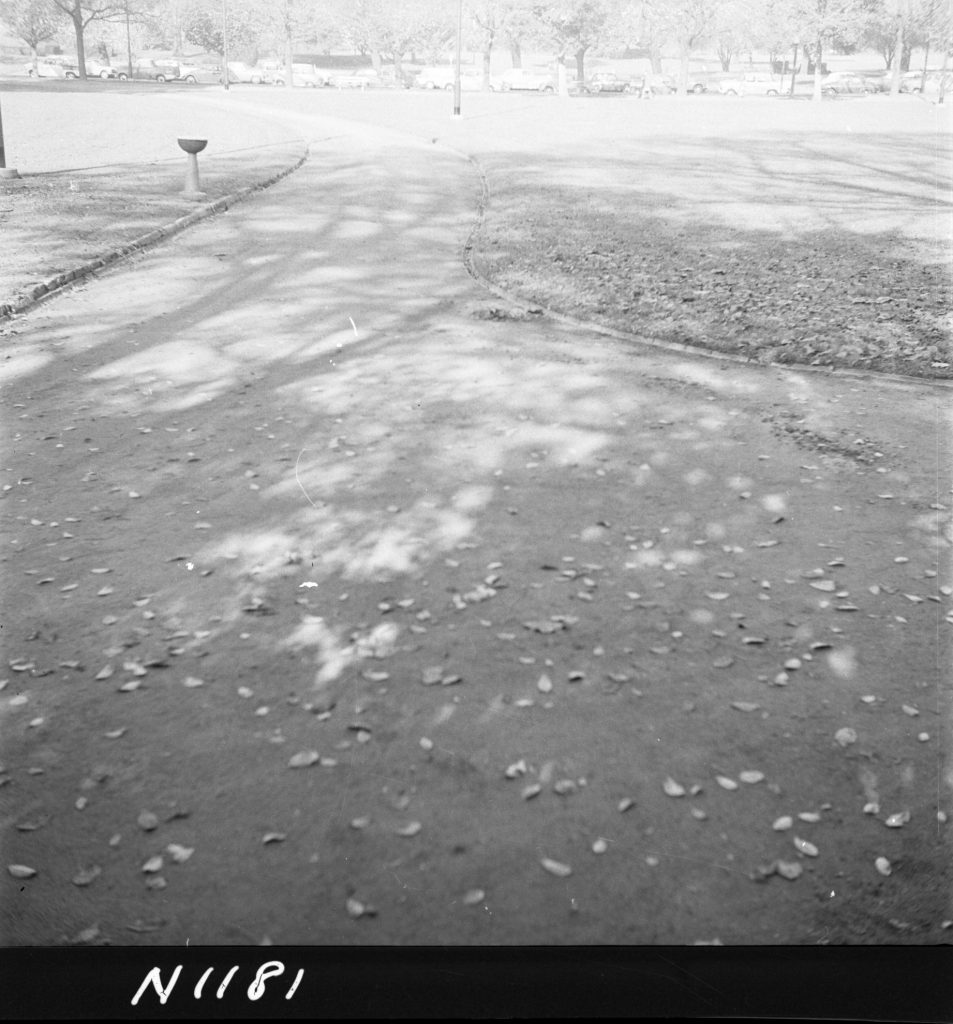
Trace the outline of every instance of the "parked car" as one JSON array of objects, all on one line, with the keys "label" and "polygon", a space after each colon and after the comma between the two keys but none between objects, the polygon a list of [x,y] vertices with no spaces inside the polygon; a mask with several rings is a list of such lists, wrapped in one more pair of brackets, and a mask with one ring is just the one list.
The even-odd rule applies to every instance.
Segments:
[{"label": "parked car", "polygon": [[882,91],[881,80],[872,76],[868,76],[855,72],[844,71],[846,72],[834,72],[824,77],[821,85],[822,93],[829,95],[852,94],[868,94]]},{"label": "parked car", "polygon": [[[114,68],[95,59],[86,60],[86,73],[88,78],[97,78],[106,79],[118,77]],[[55,62],[63,68],[64,77],[71,80],[80,78],[78,62],[74,57],[61,57]]]},{"label": "parked car", "polygon": [[371,87],[377,87],[381,85],[380,75],[372,68],[363,68],[338,73],[332,75],[328,84],[336,88],[358,88],[365,89]]},{"label": "parked car", "polygon": [[591,93],[624,93],[633,91],[632,83],[630,79],[623,78],[611,72],[601,72],[591,75],[584,85],[584,91]]},{"label": "parked car", "polygon": [[228,81],[231,83],[248,83],[258,85],[264,83],[264,74],[262,70],[256,66],[251,66],[244,62],[229,62],[227,66],[228,72]]},{"label": "parked car", "polygon": [[[433,90],[438,89],[453,88],[455,76],[455,68],[451,66],[430,66],[422,69],[416,77],[415,84],[418,88]],[[464,73],[461,68],[461,78]]]},{"label": "parked car", "polygon": [[[379,75],[380,83],[382,87],[407,89],[414,86],[420,69],[401,66],[399,77],[395,65],[386,65],[381,67]],[[328,74],[329,80],[332,75]]]},{"label": "parked car", "polygon": [[902,75],[900,90],[905,93],[918,94],[922,92],[926,95],[935,95],[939,93],[942,85],[944,93],[949,93],[953,87],[953,71],[927,70],[925,83],[922,70],[908,72]]},{"label": "parked car", "polygon": [[[293,63],[292,68],[292,85],[296,87],[313,88],[323,87],[328,84],[328,79],[311,64],[301,63]],[[282,66],[270,74],[270,83],[282,87],[287,81],[286,67]]]},{"label": "parked car", "polygon": [[[177,62],[163,60],[141,59],[133,63],[131,79],[135,80],[154,81],[160,83],[170,82],[179,77],[179,66]],[[123,70],[118,72],[117,78],[124,81],[130,78],[127,71]]]},{"label": "parked car", "polygon": [[[455,86],[455,69],[451,67],[432,67],[423,69],[418,75],[415,82],[418,88],[452,91]],[[482,91],[484,84],[483,69],[474,67],[462,67],[460,73],[461,90],[471,92]],[[495,91],[499,86],[499,79],[492,75],[489,84],[490,91]]]},{"label": "parked car", "polygon": [[555,73],[547,69],[536,69],[514,68],[504,73],[500,80],[500,87],[502,91],[521,90],[554,93],[557,85]]},{"label": "parked car", "polygon": [[723,95],[745,96],[743,95],[777,96],[784,92],[784,81],[779,77],[765,73],[752,72],[745,74],[738,78],[722,80],[718,85],[718,91]]},{"label": "parked car", "polygon": [[174,80],[184,82],[188,84],[210,84],[221,83],[223,79],[223,74],[220,67],[206,67],[182,64],[178,68],[178,73]]},{"label": "parked car", "polygon": [[274,60],[259,60],[253,68],[254,75],[261,81],[254,84],[272,84],[273,76],[281,69],[281,63]]},{"label": "parked car", "polygon": [[654,95],[663,95],[674,93],[677,88],[677,83],[671,75],[650,73],[643,76],[632,79],[633,88],[644,94],[650,92]]},{"label": "parked car", "polygon": [[61,79],[66,77],[66,70],[61,64],[48,62],[46,59],[38,59],[35,64],[31,62],[24,66],[28,77],[45,78],[59,78]]}]

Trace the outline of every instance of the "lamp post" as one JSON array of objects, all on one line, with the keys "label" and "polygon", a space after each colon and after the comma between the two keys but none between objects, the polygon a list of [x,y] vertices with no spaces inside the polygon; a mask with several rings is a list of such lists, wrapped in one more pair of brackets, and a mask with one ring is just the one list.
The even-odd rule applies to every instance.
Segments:
[{"label": "lamp post", "polygon": [[459,0],[458,5],[458,18],[456,44],[456,58],[454,80],[454,104],[453,117],[458,118],[461,116],[461,68],[462,44],[463,0]]},{"label": "lamp post", "polygon": [[131,31],[130,24],[130,17],[128,0],[126,0],[124,7],[127,50],[127,70],[128,76],[131,80],[133,75],[132,62]]},{"label": "lamp post", "polygon": [[223,74],[224,90],[229,91],[228,51],[227,30],[227,0],[222,0],[222,38]]},{"label": "lamp post", "polygon": [[20,178],[18,171],[14,168],[7,168],[5,160],[5,152],[2,122],[2,112],[0,112],[0,179]]}]

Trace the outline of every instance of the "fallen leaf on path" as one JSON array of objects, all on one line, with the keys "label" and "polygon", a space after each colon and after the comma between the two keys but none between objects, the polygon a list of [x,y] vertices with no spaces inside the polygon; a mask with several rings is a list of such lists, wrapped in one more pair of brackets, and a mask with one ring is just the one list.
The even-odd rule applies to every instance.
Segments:
[{"label": "fallen leaf on path", "polygon": [[320,760],[320,755],[317,751],[311,750],[306,750],[297,753],[291,757],[287,766],[294,769],[312,766]]},{"label": "fallen leaf on path", "polygon": [[72,879],[72,883],[78,887],[84,887],[89,885],[102,873],[102,869],[96,865],[87,869],[80,870]]},{"label": "fallen leaf on path", "polygon": [[37,872],[35,868],[20,864],[12,864],[8,866],[8,872],[12,877],[20,879],[27,879],[36,876]]},{"label": "fallen leaf on path", "polygon": [[571,867],[567,864],[553,860],[549,858],[542,858],[540,862],[542,867],[548,872],[558,877],[564,878],[569,876],[573,873]]},{"label": "fallen leaf on path", "polygon": [[776,870],[778,874],[788,880],[794,880],[801,876],[803,872],[803,866],[797,862],[786,862],[780,860],[776,862]]}]

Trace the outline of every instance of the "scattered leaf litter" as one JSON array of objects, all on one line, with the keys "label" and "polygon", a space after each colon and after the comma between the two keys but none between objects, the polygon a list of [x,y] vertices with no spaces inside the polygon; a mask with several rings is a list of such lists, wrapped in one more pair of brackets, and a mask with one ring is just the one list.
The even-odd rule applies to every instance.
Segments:
[{"label": "scattered leaf litter", "polygon": [[549,873],[561,878],[569,877],[572,873],[572,869],[570,865],[548,858],[542,858],[540,862],[542,867]]}]

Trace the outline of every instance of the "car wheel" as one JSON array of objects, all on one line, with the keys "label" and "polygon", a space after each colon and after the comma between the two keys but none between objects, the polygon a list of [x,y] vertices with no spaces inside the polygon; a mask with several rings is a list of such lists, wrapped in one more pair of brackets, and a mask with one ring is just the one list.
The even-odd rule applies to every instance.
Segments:
[{"label": "car wheel", "polygon": [[158,74],[155,79],[157,83],[162,83],[163,85],[166,81],[166,77],[162,74]]},{"label": "car wheel", "polygon": [[705,91],[705,87],[701,83],[697,83],[693,86],[691,91],[695,94],[700,94]]},{"label": "car wheel", "polygon": [[455,88],[453,83],[449,83],[444,87],[445,91],[451,91]]},{"label": "car wheel", "polygon": [[779,95],[777,90],[772,89],[767,91],[767,96],[773,96],[775,97]]},{"label": "car wheel", "polygon": [[68,80],[75,80],[78,76],[77,74],[69,71],[65,72],[65,78]]},{"label": "car wheel", "polygon": [[28,77],[32,78],[36,76],[35,72],[32,68],[27,70]]},{"label": "car wheel", "polygon": [[196,84],[197,80],[194,75],[187,75],[184,80],[188,84]]},{"label": "car wheel", "polygon": [[123,81],[128,81],[128,76],[126,72],[121,72],[117,74],[118,80]]},{"label": "car wheel", "polygon": [[[504,92],[509,92],[511,89],[511,85],[508,83],[503,83],[500,89]],[[32,76],[32,71],[31,74]]]},{"label": "car wheel", "polygon": [[540,88],[541,93],[553,93],[554,89],[552,85],[547,85]]},{"label": "car wheel", "polygon": [[734,89],[728,89],[725,91],[725,95],[736,97],[738,96],[738,92]]}]

